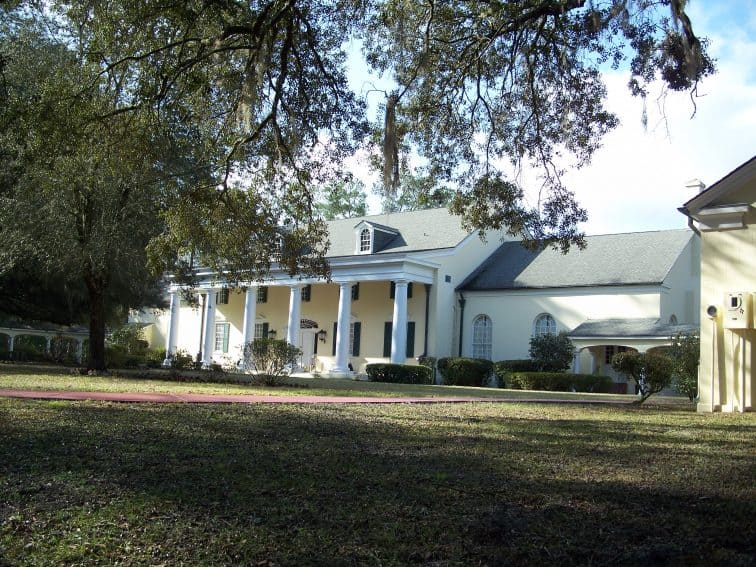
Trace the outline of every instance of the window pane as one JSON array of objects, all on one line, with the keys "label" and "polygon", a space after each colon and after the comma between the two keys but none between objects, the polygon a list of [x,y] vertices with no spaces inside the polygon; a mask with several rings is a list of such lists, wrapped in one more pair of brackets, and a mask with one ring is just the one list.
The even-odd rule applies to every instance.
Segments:
[{"label": "window pane", "polygon": [[548,334],[556,335],[556,323],[552,316],[548,314],[543,314],[538,316],[535,323],[534,328],[534,336],[542,336]]},{"label": "window pane", "polygon": [[475,358],[481,358],[490,360],[492,355],[492,323],[490,318],[485,315],[480,315],[473,321],[472,346],[472,356]]},{"label": "window pane", "polygon": [[360,232],[360,252],[364,252],[368,251],[369,252],[371,248],[370,230],[366,228]]}]

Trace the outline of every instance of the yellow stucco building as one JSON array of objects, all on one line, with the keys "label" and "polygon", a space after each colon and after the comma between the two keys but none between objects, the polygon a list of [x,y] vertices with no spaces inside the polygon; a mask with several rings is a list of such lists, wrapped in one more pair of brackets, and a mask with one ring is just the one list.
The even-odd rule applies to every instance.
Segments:
[{"label": "yellow stucco building", "polygon": [[756,156],[687,202],[680,210],[689,217],[691,227],[701,232],[701,353],[699,371],[699,411],[752,411],[754,406],[754,372],[756,365],[756,271]]}]

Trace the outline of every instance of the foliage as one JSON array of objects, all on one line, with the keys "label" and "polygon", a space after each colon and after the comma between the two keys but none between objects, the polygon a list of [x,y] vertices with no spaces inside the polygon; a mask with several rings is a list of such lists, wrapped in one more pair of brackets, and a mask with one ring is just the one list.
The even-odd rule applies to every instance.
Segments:
[{"label": "foliage", "polygon": [[267,338],[258,338],[244,345],[242,363],[245,368],[257,370],[256,376],[260,383],[270,386],[280,385],[285,377],[297,363],[297,359],[303,353],[300,349],[284,340]]},{"label": "foliage", "polygon": [[640,353],[633,351],[617,353],[612,357],[611,364],[614,370],[632,379],[638,385],[641,396],[637,403],[642,403],[652,395],[661,391],[670,385],[672,380],[673,364],[670,358],[664,355],[652,353]]},{"label": "foliage", "polygon": [[442,376],[442,382],[447,385],[466,386],[483,386],[487,385],[493,371],[493,362],[483,359],[459,357],[448,357],[439,359],[438,364],[438,369]]},{"label": "foliage", "polygon": [[134,354],[141,354],[147,350],[148,344],[144,338],[143,327],[137,323],[127,323],[112,331],[109,338],[109,344],[123,348],[127,353]]},{"label": "foliage", "polygon": [[[372,145],[380,145],[386,195],[395,195],[410,151],[419,159],[432,187],[454,187],[453,211],[463,215],[466,225],[487,229],[501,228],[565,246],[582,240],[577,225],[586,215],[560,181],[561,155],[577,165],[585,164],[618,120],[604,106],[606,92],[600,69],[628,62],[632,94],[646,97],[649,84],[659,77],[669,89],[695,91],[698,81],[714,72],[704,41],[696,37],[682,1],[611,0],[480,4],[475,1],[421,3],[398,0],[305,0],[194,4],[90,0],[49,3],[18,1],[2,5],[9,30],[23,17],[45,18],[56,36],[98,65],[103,82],[81,80],[82,90],[114,85],[120,89],[119,107],[99,113],[100,117],[149,111],[153,131],[166,132],[180,147],[192,149],[193,157],[173,160],[164,170],[180,180],[180,197],[169,202],[166,231],[151,248],[155,264],[170,263],[182,254],[197,251],[207,266],[226,268],[230,278],[241,277],[243,270],[268,268],[262,249],[276,230],[285,241],[290,227],[294,236],[281,251],[282,265],[294,270],[297,257],[312,271],[328,271],[323,261],[325,234],[313,214],[314,188],[343,178],[343,161],[368,139],[365,102],[349,88],[345,67],[350,40],[361,40],[368,69],[391,80],[397,87],[384,95],[383,121]],[[508,162],[516,166],[534,161],[544,176],[539,208],[526,206]],[[225,221],[233,236],[213,227],[213,222]],[[234,187],[234,179],[245,179],[244,185]],[[311,244],[307,255],[299,243]]]},{"label": "foliage", "polygon": [[190,354],[184,350],[179,350],[171,357],[171,368],[178,370],[195,370],[199,368],[199,363],[195,361],[191,354]]},{"label": "foliage", "polygon": [[403,171],[400,176],[400,184],[396,194],[385,192],[383,185],[377,184],[372,191],[382,197],[382,209],[384,213],[421,210],[442,207],[448,207],[451,203],[455,193],[448,187],[441,185],[437,185],[433,177],[429,175],[414,175],[407,171]]},{"label": "foliage", "polygon": [[563,331],[557,335],[549,334],[545,334],[531,337],[529,344],[529,354],[535,365],[537,370],[544,372],[561,372],[567,370],[570,366],[572,362],[575,350],[573,344]]},{"label": "foliage", "polygon": [[374,363],[366,365],[366,372],[370,381],[379,382],[413,384],[431,384],[433,372],[431,368],[424,366],[407,365],[403,364]]},{"label": "foliage", "polygon": [[506,387],[514,389],[525,390],[564,391],[606,393],[611,391],[613,381],[608,376],[585,374],[576,374],[561,372],[538,372],[516,371],[506,375]]},{"label": "foliage", "polygon": [[494,362],[494,369],[499,376],[512,372],[525,372],[538,371],[537,363],[531,359],[513,359],[509,360],[505,360]]},{"label": "foliage", "polygon": [[[56,281],[61,288],[74,288],[86,298],[90,336],[89,368],[103,369],[105,323],[115,307],[139,306],[154,300],[159,304],[160,277],[147,271],[145,245],[162,230],[159,215],[162,200],[159,189],[167,183],[154,181],[161,175],[155,151],[163,145],[160,137],[148,129],[148,120],[145,114],[118,112],[124,101],[120,87],[102,75],[100,66],[75,50],[78,37],[53,37],[49,21],[28,18],[0,25],[0,49],[5,56],[4,81],[5,104],[0,106],[0,154],[9,157],[5,178],[8,182],[0,198],[0,238],[9,245],[4,247],[4,273],[30,260],[34,277]],[[108,121],[96,118],[109,113]]]},{"label": "foliage", "polygon": [[[373,68],[392,77],[398,86],[386,95],[383,144],[384,185],[389,196],[400,186],[399,152],[415,151],[437,182],[452,181],[458,188],[451,207],[470,226],[520,233],[563,246],[582,241],[576,225],[586,217],[570,191],[559,180],[567,156],[578,166],[587,162],[605,134],[617,125],[617,118],[604,107],[606,92],[599,68],[608,62],[616,67],[630,58],[630,87],[633,94],[646,97],[648,84],[659,76],[671,90],[695,89],[698,81],[713,72],[713,64],[684,11],[686,3],[673,0],[662,2],[600,0],[591,2],[552,2],[547,0],[485,4],[469,1],[424,4],[393,0],[376,1],[362,33],[367,59]],[[538,209],[526,206],[515,176],[499,163],[512,162],[514,170],[523,163],[537,163],[543,176]],[[658,3],[672,8],[673,20],[664,17]]]},{"label": "foliage", "polygon": [[698,333],[687,334],[681,333],[676,335],[672,339],[672,343],[667,352],[673,363],[673,384],[676,390],[682,394],[686,395],[692,401],[698,396],[698,370],[700,355],[700,338]]},{"label": "foliage", "polygon": [[367,198],[364,185],[360,180],[342,181],[333,182],[318,190],[317,199],[315,206],[316,210],[327,220],[343,219],[367,215]]}]

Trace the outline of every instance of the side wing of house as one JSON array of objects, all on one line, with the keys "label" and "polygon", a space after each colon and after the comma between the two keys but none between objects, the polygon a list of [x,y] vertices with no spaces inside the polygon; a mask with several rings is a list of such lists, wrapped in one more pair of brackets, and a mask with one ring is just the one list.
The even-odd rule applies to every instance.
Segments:
[{"label": "side wing of house", "polygon": [[754,378],[756,374],[756,322],[754,318],[754,305],[756,289],[756,156],[685,204],[680,210],[689,217],[701,232],[701,292],[700,303],[701,329],[701,351],[699,370],[699,411],[752,411],[754,406]]},{"label": "side wing of house", "polygon": [[528,251],[517,243],[505,243],[459,286],[458,294],[465,299],[462,355],[502,360],[527,358],[531,336],[546,333],[567,332],[578,350],[573,366],[574,371],[611,375],[619,385],[617,391],[624,391],[624,379],[614,374],[609,363],[614,353],[625,348],[645,351],[665,345],[674,333],[691,329],[690,321],[677,314],[695,313],[693,290],[698,288],[696,239],[691,231],[680,230],[594,236],[588,237],[586,250],[573,249],[566,256],[555,250]]}]

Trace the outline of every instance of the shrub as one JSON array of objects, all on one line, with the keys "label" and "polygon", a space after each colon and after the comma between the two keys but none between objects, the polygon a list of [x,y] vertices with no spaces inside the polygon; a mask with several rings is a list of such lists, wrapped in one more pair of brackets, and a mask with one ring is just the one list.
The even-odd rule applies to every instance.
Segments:
[{"label": "shrub", "polygon": [[641,396],[637,403],[642,403],[652,395],[659,392],[671,384],[674,365],[671,359],[664,355],[649,353],[644,354],[632,351],[618,353],[614,355],[611,362],[612,368],[619,373],[623,374],[635,381],[639,388]]},{"label": "shrub", "polygon": [[422,366],[427,367],[431,369],[431,383],[435,385],[436,379],[436,370],[437,358],[430,356],[420,356],[418,359],[418,363]]},{"label": "shrub", "polygon": [[438,364],[438,369],[442,376],[443,383],[447,385],[470,386],[482,386],[486,385],[493,371],[493,362],[484,359],[457,357],[448,357],[439,359]]},{"label": "shrub", "polygon": [[171,368],[178,370],[192,370],[197,369],[200,363],[196,362],[190,354],[184,350],[177,350],[177,352],[173,355],[172,360]]},{"label": "shrub", "polygon": [[531,337],[530,341],[529,354],[532,360],[536,366],[536,370],[546,372],[558,372],[567,370],[570,367],[575,349],[569,338],[563,332],[557,335],[547,334]]},{"label": "shrub", "polygon": [[503,360],[494,363],[494,372],[497,377],[499,388],[506,388],[509,381],[509,375],[513,372],[526,372],[537,371],[538,369],[535,362],[530,359],[513,359],[511,360]]},{"label": "shrub", "polygon": [[130,354],[139,354],[143,353],[147,350],[148,344],[144,339],[143,330],[141,324],[132,323],[128,323],[115,330],[110,334],[108,342],[112,345],[119,347]]},{"label": "shrub", "polygon": [[677,334],[672,339],[672,343],[668,350],[668,355],[672,360],[674,366],[673,373],[673,384],[678,392],[687,396],[692,401],[698,396],[698,371],[700,352],[700,339],[698,333],[694,333],[690,334]]},{"label": "shrub", "polygon": [[587,374],[575,374],[560,372],[513,372],[507,375],[508,388],[524,390],[592,392],[597,393],[603,393],[610,392],[612,388],[612,381],[608,376]]},{"label": "shrub", "polygon": [[366,365],[366,372],[370,381],[375,382],[400,383],[409,384],[431,384],[433,375],[432,369],[426,366],[418,366],[401,364],[381,363],[375,363]]},{"label": "shrub", "polygon": [[289,374],[292,368],[296,365],[297,359],[303,353],[300,349],[283,340],[267,338],[258,338],[244,345],[243,354],[243,361],[244,367],[257,369],[258,373],[254,380],[268,386],[272,386],[281,384],[285,376]]}]

